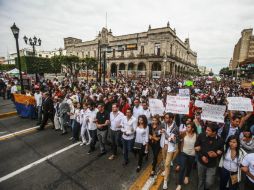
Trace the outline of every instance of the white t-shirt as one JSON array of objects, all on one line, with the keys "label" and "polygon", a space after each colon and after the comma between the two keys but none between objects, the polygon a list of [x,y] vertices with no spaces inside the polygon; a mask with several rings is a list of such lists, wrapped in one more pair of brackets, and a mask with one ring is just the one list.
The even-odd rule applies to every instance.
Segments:
[{"label": "white t-shirt", "polygon": [[136,133],[135,142],[140,143],[142,143],[144,146],[147,142],[148,144],[149,138],[149,129],[148,125],[145,129],[143,128],[137,127],[136,129]]},{"label": "white t-shirt", "polygon": [[133,115],[137,120],[139,116],[143,114],[143,107],[141,106],[137,106],[139,107],[134,106],[133,111]]},{"label": "white t-shirt", "polygon": [[15,84],[14,86],[11,87],[11,94],[16,93],[17,92],[17,88]]},{"label": "white t-shirt", "polygon": [[[244,157],[242,161],[242,165],[248,167],[249,171],[253,176],[254,174],[254,153],[249,153],[251,154],[248,154]],[[254,180],[252,179],[248,176],[247,176],[252,183],[254,183]]]},{"label": "white t-shirt", "polygon": [[42,106],[42,95],[39,91],[39,93],[35,93],[34,96],[36,102],[36,106]]},{"label": "white t-shirt", "polygon": [[91,130],[96,130],[97,129],[96,125],[97,124],[93,122],[95,121],[98,110],[96,109],[93,110],[91,111],[92,110],[87,110],[88,114],[87,112],[88,116],[88,121],[89,119],[88,124],[88,129]]},{"label": "white t-shirt", "polygon": [[123,134],[123,136],[122,134],[123,139],[127,140],[131,140],[134,139],[134,135],[137,125],[137,120],[132,116],[129,120],[125,115],[121,123],[122,128],[121,129],[122,132],[128,134],[128,135]]}]

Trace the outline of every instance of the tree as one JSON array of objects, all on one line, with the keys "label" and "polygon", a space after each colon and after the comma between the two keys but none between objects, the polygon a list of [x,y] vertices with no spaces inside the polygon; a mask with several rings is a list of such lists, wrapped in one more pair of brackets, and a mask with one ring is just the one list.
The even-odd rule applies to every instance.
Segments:
[{"label": "tree", "polygon": [[15,64],[0,64],[0,71],[8,71],[13,69],[17,67],[16,66]]},{"label": "tree", "polygon": [[91,58],[87,57],[85,58],[80,60],[81,64],[81,68],[84,69],[86,69],[87,80],[88,82],[88,70],[95,70],[97,67],[97,60],[95,58]]},{"label": "tree", "polygon": [[55,73],[56,77],[58,75],[56,74],[61,72],[61,68],[63,61],[64,57],[60,55],[58,56],[54,56],[50,58],[51,65],[52,69],[52,72]]},{"label": "tree", "polygon": [[222,68],[219,73],[220,75],[224,75],[231,76],[233,73],[233,71],[228,68],[230,67],[224,67],[226,68]]}]

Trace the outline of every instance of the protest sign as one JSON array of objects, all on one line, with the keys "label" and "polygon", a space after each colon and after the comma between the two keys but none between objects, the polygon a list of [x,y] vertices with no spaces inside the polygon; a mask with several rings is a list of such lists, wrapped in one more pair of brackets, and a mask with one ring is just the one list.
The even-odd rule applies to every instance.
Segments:
[{"label": "protest sign", "polygon": [[195,106],[201,108],[203,107],[204,103],[204,101],[196,100],[195,101]]},{"label": "protest sign", "polygon": [[251,99],[250,98],[238,97],[229,97],[227,98],[228,104],[228,110],[239,111],[248,111],[252,112],[253,111],[253,107],[251,103]]},{"label": "protest sign", "polygon": [[241,87],[247,89],[252,88],[252,83],[250,82],[242,82],[241,85]]},{"label": "protest sign", "polygon": [[169,112],[179,114],[189,114],[189,105],[190,99],[189,97],[177,96],[169,96],[168,94],[167,99],[166,108],[166,112]]},{"label": "protest sign", "polygon": [[179,96],[189,96],[190,94],[190,90],[188,89],[179,89]]},{"label": "protest sign", "polygon": [[224,115],[226,108],[226,106],[216,105],[208,104],[204,103],[202,109],[201,119],[204,120],[215,122],[224,123]]},{"label": "protest sign", "polygon": [[165,108],[163,104],[162,100],[156,99],[149,99],[149,105],[150,111],[153,116],[157,114],[161,116],[164,114]]}]

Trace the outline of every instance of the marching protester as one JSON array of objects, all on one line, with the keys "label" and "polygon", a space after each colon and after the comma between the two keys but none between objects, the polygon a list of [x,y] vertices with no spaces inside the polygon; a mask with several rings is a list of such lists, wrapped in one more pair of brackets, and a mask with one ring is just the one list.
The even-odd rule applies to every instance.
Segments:
[{"label": "marching protester", "polygon": [[89,148],[88,154],[91,154],[95,149],[95,147],[97,139],[97,131],[96,120],[97,122],[96,118],[98,110],[95,106],[95,104],[93,103],[88,103],[88,129],[91,139],[90,146],[90,150]]},{"label": "marching protester", "polygon": [[178,127],[175,122],[174,119],[174,115],[171,113],[166,113],[164,117],[167,122],[166,123],[166,129],[162,130],[165,134],[165,145],[167,142],[167,147],[165,161],[165,172],[163,185],[163,189],[167,189],[168,177],[170,175],[170,171],[171,161],[174,161],[178,153],[179,131]]},{"label": "marching protester", "polygon": [[194,148],[197,137],[198,136],[196,127],[194,123],[189,123],[187,124],[186,125],[186,131],[183,135],[181,145],[181,149],[179,157],[180,163],[180,170],[178,180],[178,185],[176,189],[177,190],[181,190],[183,183],[186,184],[187,184],[189,183],[189,179],[192,168],[195,161],[195,148]]},{"label": "marching protester", "polygon": [[229,136],[227,141],[225,151],[222,157],[220,162],[219,167],[221,167],[220,176],[220,190],[226,190],[224,189],[230,190],[234,190],[238,189],[238,186],[241,179],[240,170],[241,172],[240,165],[240,164],[246,154],[246,152],[240,148],[240,144],[238,136],[234,135],[230,135],[232,136]]},{"label": "marching protester", "polygon": [[37,125],[40,125],[42,120],[42,93],[40,91],[39,86],[36,86],[35,88],[35,92],[34,96],[36,104],[37,118]]},{"label": "marching protester", "polygon": [[126,115],[123,119],[121,125],[122,136],[123,152],[124,159],[123,166],[125,166],[129,163],[129,159],[128,154],[133,148],[134,140],[135,136],[134,136],[137,125],[137,121],[135,117],[132,116],[132,111],[131,109],[127,109],[126,111]]},{"label": "marching protester", "polygon": [[110,123],[110,120],[109,113],[105,111],[105,105],[103,104],[99,104],[98,107],[98,111],[96,117],[97,135],[98,140],[100,145],[100,154],[97,156],[101,156],[105,154],[106,154],[106,148],[105,146],[107,141],[108,127]]},{"label": "marching protester", "polygon": [[110,134],[111,138],[112,154],[109,158],[109,160],[113,160],[117,155],[117,147],[120,146],[121,136],[121,123],[124,117],[124,114],[117,109],[119,109],[117,104],[115,103],[113,104],[112,105],[112,112],[110,114]]},{"label": "marching protester", "polygon": [[141,168],[144,155],[144,154],[148,153],[149,132],[148,122],[146,116],[144,115],[140,115],[138,118],[137,126],[135,131],[135,135],[134,148],[133,146],[135,153],[134,151],[135,155],[137,152],[138,156],[138,165],[136,171],[139,172]]},{"label": "marching protester", "polygon": [[[91,138],[89,130],[88,131],[89,116],[88,116],[90,111],[88,107],[88,103],[84,103],[83,105],[83,109],[81,109],[80,113],[80,117],[79,119],[81,127],[81,135],[80,133],[82,144],[81,142],[80,146],[86,145],[84,144],[89,145],[91,142]],[[86,135],[88,137],[88,141],[86,137]]]},{"label": "marching protester", "polygon": [[54,106],[53,101],[49,93],[47,92],[45,93],[44,94],[44,99],[42,103],[43,119],[41,124],[39,128],[37,129],[39,130],[43,130],[45,126],[47,123],[48,119],[50,119],[53,125],[53,128],[55,128],[54,125]]},{"label": "marching protester", "polygon": [[161,149],[160,145],[161,131],[161,125],[160,116],[158,115],[154,115],[156,116],[152,116],[152,122],[150,126],[149,124],[149,143],[152,149],[153,156],[152,169],[151,174],[149,175],[154,176],[155,174],[155,172],[158,161],[158,156]]},{"label": "marching protester", "polygon": [[215,123],[211,122],[210,122],[206,128],[206,129],[205,133],[201,133],[198,137],[195,143],[195,151],[197,152],[198,156],[198,160],[197,164],[198,170],[198,190],[211,189],[214,183],[215,179],[217,164],[217,159],[222,155],[223,151],[223,144],[224,146],[223,140],[217,134],[218,127]]}]

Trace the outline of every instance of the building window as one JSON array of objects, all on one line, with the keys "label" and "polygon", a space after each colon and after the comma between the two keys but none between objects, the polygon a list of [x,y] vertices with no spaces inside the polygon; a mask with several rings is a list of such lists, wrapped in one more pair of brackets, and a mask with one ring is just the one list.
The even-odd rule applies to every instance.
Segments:
[{"label": "building window", "polygon": [[88,56],[90,59],[90,51],[88,51]]},{"label": "building window", "polygon": [[115,58],[115,49],[113,49],[113,58]]},{"label": "building window", "polygon": [[46,55],[46,58],[48,58],[48,55]]},{"label": "building window", "polygon": [[141,46],[141,55],[144,55],[144,46]]},{"label": "building window", "polygon": [[155,55],[160,56],[160,45],[161,44],[157,43],[155,45]]},{"label": "building window", "polygon": [[39,57],[42,57],[41,53],[40,55],[39,53]]},{"label": "building window", "polygon": [[121,51],[121,57],[124,57],[124,51]]}]

